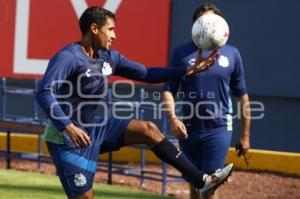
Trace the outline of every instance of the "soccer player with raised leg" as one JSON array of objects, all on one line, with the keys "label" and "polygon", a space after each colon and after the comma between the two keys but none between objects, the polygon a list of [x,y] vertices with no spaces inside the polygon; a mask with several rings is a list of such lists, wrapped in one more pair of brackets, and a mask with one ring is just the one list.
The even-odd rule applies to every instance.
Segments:
[{"label": "soccer player with raised leg", "polygon": [[229,175],[233,169],[233,164],[228,165],[218,176],[205,174],[194,167],[182,153],[170,142],[165,138],[156,125],[151,122],[134,119],[118,119],[107,114],[97,115],[96,110],[98,105],[104,105],[100,101],[105,93],[107,78],[112,75],[117,75],[131,79],[150,83],[154,83],[173,80],[187,75],[191,75],[208,69],[218,57],[217,51],[213,52],[207,59],[202,59],[194,65],[178,69],[166,68],[147,68],[142,64],[129,60],[116,50],[111,49],[112,42],[116,39],[115,31],[115,15],[109,11],[98,7],[89,7],[82,15],[79,20],[79,24],[82,35],[81,40],[66,46],[54,55],[51,59],[36,97],[37,100],[51,122],[47,124],[45,137],[49,151],[54,162],[64,190],[69,198],[80,199],[84,198],[89,199],[93,198],[92,184],[95,175],[99,152],[102,153],[117,150],[124,146],[135,144],[146,144],[159,158],[175,167],[202,193],[207,194],[215,190]]}]

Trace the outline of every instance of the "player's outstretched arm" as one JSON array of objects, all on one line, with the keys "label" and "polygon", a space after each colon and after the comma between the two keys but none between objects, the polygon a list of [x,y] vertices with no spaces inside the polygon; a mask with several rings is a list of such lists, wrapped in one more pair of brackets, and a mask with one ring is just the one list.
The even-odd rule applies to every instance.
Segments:
[{"label": "player's outstretched arm", "polygon": [[167,68],[163,67],[154,67],[150,68],[146,67],[142,64],[129,60],[127,58],[120,54],[120,57],[114,75],[117,75],[131,79],[145,82],[150,83],[157,83],[171,81],[179,79],[186,75],[190,75],[204,71],[208,70],[213,64],[216,60],[218,56],[217,49],[207,58],[203,59],[199,56],[198,61],[194,65],[186,67],[178,67],[180,68],[171,67]]},{"label": "player's outstretched arm", "polygon": [[199,49],[198,56],[196,63],[194,65],[188,66],[187,70],[187,74],[185,75],[190,75],[201,72],[208,70],[214,63],[217,59],[219,55],[217,49],[213,51],[209,57],[204,59],[201,55],[202,53],[202,49]]}]

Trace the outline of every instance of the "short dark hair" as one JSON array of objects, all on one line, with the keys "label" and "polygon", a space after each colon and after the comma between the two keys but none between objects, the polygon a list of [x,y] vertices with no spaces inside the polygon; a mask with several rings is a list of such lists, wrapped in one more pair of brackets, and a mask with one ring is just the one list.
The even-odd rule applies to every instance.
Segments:
[{"label": "short dark hair", "polygon": [[204,3],[204,4],[197,8],[194,13],[193,16],[192,20],[193,20],[194,23],[197,19],[197,18],[201,16],[204,12],[212,10],[213,12],[214,10],[214,13],[220,16],[222,16],[221,10],[218,7],[211,3]]},{"label": "short dark hair", "polygon": [[81,16],[79,20],[79,24],[82,35],[85,35],[89,30],[92,23],[96,23],[99,27],[102,27],[104,25],[105,25],[107,19],[111,18],[111,19],[115,20],[115,14],[110,11],[100,7],[96,7],[96,6],[94,7],[90,7],[85,10]]}]

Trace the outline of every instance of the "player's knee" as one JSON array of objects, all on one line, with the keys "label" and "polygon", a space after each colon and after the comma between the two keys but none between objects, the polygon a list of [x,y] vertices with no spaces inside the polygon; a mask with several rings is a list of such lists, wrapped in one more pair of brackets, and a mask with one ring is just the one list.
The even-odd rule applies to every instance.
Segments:
[{"label": "player's knee", "polygon": [[145,136],[151,139],[155,138],[157,135],[161,134],[157,126],[152,122],[148,121],[146,122],[145,123],[145,127],[143,132]]}]

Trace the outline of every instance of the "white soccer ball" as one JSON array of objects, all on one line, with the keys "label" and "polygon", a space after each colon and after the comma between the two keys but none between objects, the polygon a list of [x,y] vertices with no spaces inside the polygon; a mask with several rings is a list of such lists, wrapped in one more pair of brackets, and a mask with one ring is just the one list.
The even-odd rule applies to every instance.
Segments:
[{"label": "white soccer ball", "polygon": [[229,35],[229,27],[225,19],[218,15],[210,13],[203,15],[196,20],[193,25],[192,30],[192,39],[195,44],[198,48],[202,48],[204,50],[213,50],[213,49],[221,47],[225,45],[228,39]]}]

